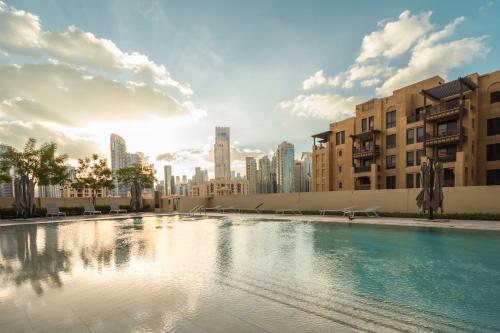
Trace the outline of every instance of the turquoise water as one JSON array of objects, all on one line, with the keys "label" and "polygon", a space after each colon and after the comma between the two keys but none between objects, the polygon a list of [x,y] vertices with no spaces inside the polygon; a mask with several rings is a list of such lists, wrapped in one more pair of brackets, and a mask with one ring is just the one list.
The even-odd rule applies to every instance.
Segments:
[{"label": "turquoise water", "polygon": [[365,331],[372,332],[500,332],[500,235],[496,233],[418,228],[399,228],[351,224],[315,223],[229,218],[150,217],[141,219],[88,221],[56,224],[24,225],[0,228],[0,332],[317,332]]}]

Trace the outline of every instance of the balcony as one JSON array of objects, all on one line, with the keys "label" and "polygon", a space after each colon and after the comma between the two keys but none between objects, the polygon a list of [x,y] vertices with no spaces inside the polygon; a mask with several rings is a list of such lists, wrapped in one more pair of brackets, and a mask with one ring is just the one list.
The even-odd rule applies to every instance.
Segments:
[{"label": "balcony", "polygon": [[457,143],[460,141],[460,137],[466,135],[465,128],[462,127],[460,132],[456,129],[452,129],[440,132],[435,135],[431,134],[432,133],[427,133],[426,138],[426,146],[432,146]]},{"label": "balcony", "polygon": [[470,101],[466,100],[464,104],[460,105],[460,100],[450,100],[452,101],[443,102],[437,105],[434,105],[426,110],[425,117],[427,121],[444,120],[442,119],[453,118],[458,117],[461,109],[465,111],[470,110]]},{"label": "balcony", "polygon": [[354,167],[354,173],[358,173],[369,172],[371,171],[371,165],[366,165],[368,166],[362,166]]},{"label": "balcony", "polygon": [[371,158],[380,154],[380,146],[378,145],[371,145],[373,146],[363,147],[354,147],[353,152],[353,158]]},{"label": "balcony", "polygon": [[369,190],[371,189],[371,185],[369,184],[355,184],[355,190]]},{"label": "balcony", "polygon": [[439,156],[437,157],[437,161],[441,162],[442,163],[451,162],[455,162],[456,160],[456,154],[449,154],[451,155],[447,155]]},{"label": "balcony", "polygon": [[411,115],[407,117],[407,124],[413,123],[415,122],[422,121],[424,118],[423,114],[411,114]]}]

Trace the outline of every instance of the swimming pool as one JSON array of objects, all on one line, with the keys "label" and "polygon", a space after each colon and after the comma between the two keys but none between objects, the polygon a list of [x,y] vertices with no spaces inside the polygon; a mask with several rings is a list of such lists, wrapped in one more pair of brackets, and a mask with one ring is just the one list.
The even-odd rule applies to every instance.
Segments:
[{"label": "swimming pool", "polygon": [[442,332],[500,332],[500,237],[498,233],[416,228],[404,228],[332,223],[304,223],[246,218],[190,218],[157,216],[139,219],[87,221],[5,227],[0,227],[0,332],[311,332],[348,332],[352,331],[385,332]]}]

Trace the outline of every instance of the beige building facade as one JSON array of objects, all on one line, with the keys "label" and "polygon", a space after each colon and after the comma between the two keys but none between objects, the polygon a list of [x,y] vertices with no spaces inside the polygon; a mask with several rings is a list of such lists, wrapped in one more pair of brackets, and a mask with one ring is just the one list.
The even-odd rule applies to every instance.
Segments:
[{"label": "beige building facade", "polygon": [[247,195],[249,192],[249,184],[248,180],[231,180],[220,178],[209,180],[209,181],[198,183],[194,183],[192,186],[192,197],[214,197],[236,195]]},{"label": "beige building facade", "polygon": [[313,135],[313,191],[321,191],[393,189],[400,188],[413,188],[419,186],[419,170],[421,161],[429,157],[442,162],[445,170],[444,186],[500,185],[500,70],[484,75],[473,74],[447,82],[438,75],[397,90],[390,96],[371,100],[356,106],[355,117],[330,124],[328,131]]}]

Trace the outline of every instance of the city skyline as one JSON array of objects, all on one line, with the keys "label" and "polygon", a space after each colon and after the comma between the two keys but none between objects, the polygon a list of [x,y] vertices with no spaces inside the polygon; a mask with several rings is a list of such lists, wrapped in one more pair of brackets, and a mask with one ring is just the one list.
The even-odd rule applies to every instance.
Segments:
[{"label": "city skyline", "polygon": [[[270,156],[277,144],[285,140],[294,144],[297,160],[302,152],[311,151],[310,135],[322,131],[327,123],[353,116],[356,105],[372,98],[391,94],[392,90],[434,75],[439,75],[448,80],[475,72],[486,73],[496,69],[499,55],[495,14],[499,7],[498,1],[453,4],[426,2],[401,2],[389,5],[369,4],[362,6],[335,3],[291,4],[279,3],[254,5],[222,3],[219,10],[222,14],[244,12],[245,16],[223,15],[203,3],[183,3],[131,2],[118,7],[99,2],[43,3],[20,1],[2,1],[0,5],[0,117],[0,142],[19,148],[28,137],[36,137],[40,142],[53,140],[74,159],[97,153],[111,159],[109,152],[109,134],[116,133],[125,139],[130,151],[144,151],[159,173],[165,164],[172,165],[173,173],[191,175],[197,166],[213,174],[213,128],[219,126],[230,127],[232,132],[231,167],[244,174],[246,157]],[[359,17],[358,24],[345,33],[346,17]],[[234,36],[239,36],[251,47],[241,45]],[[186,11],[194,6],[202,11]],[[260,26],[252,24],[258,18]]]}]

